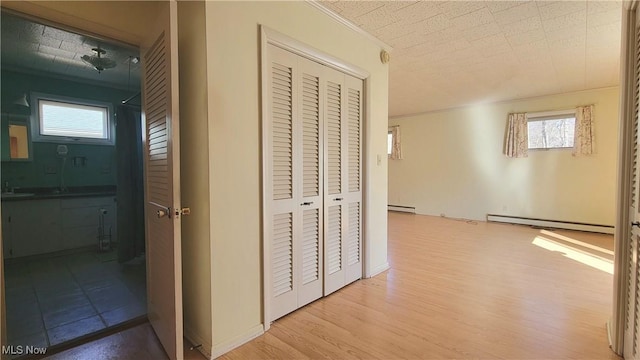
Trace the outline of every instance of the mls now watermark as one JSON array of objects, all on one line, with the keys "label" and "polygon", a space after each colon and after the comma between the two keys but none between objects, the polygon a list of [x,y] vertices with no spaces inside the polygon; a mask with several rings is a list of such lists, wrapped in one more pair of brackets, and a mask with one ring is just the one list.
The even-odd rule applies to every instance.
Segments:
[{"label": "mls now watermark", "polygon": [[2,355],[12,355],[16,356],[25,355],[45,355],[47,351],[47,347],[41,347],[26,345],[7,345],[9,346],[2,345]]}]

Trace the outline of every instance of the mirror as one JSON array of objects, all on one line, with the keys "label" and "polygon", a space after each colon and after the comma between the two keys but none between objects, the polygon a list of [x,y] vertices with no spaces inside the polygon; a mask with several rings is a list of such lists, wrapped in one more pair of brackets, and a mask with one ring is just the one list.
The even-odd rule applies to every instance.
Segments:
[{"label": "mirror", "polygon": [[27,126],[24,124],[9,123],[9,154],[11,160],[29,160],[29,139]]},{"label": "mirror", "polygon": [[32,158],[31,137],[29,124],[21,119],[14,116],[3,114],[1,138],[0,140],[2,151],[2,161],[30,161]]}]

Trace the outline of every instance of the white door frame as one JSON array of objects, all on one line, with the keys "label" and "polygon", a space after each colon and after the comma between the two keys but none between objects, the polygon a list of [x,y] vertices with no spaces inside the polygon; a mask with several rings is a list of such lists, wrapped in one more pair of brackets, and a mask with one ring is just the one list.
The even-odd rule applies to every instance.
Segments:
[{"label": "white door frame", "polygon": [[[367,158],[366,143],[366,130],[369,118],[368,109],[368,100],[370,96],[368,89],[369,77],[369,72],[357,66],[348,63],[265,26],[261,24],[261,101],[262,143],[262,231],[263,270],[262,274],[263,280],[263,326],[265,332],[270,328],[271,318],[271,239],[266,225],[270,223],[271,215],[271,199],[267,198],[267,168],[268,160],[269,128],[267,123],[268,105],[266,99],[269,69],[267,59],[267,45],[271,44],[298,55],[363,80],[363,100],[362,129],[363,133],[362,140],[362,175],[366,174],[366,162],[363,160]],[[366,232],[366,216],[367,212],[366,199],[368,180],[366,176],[362,176],[362,191],[363,197],[362,201],[363,257],[363,271],[364,277],[370,277],[369,260],[370,256],[369,239]]]},{"label": "white door frame", "polygon": [[[64,22],[56,20],[45,19],[39,9],[37,14],[30,11],[32,8],[28,7],[29,10],[16,10],[9,8],[2,7],[2,11],[36,22],[80,34],[82,34],[111,43],[114,43],[124,47],[134,48],[142,51],[142,44],[130,42],[119,38],[119,36],[108,35],[104,35],[99,32],[88,30],[82,26],[77,27],[65,24]],[[0,346],[5,345],[7,340],[6,317],[4,266],[4,257],[2,245],[3,241],[0,228]],[[143,189],[146,194],[146,183]],[[0,358],[5,359],[0,353]],[[172,137],[177,135],[172,133]],[[121,32],[116,33],[121,35]]]},{"label": "white door frame", "polygon": [[618,147],[617,212],[614,239],[613,315],[607,326],[610,345],[615,353],[622,355],[624,348],[624,335],[629,272],[629,249],[631,216],[630,211],[630,195],[632,190],[631,175],[631,166],[633,154],[633,141],[634,131],[633,127],[634,107],[634,84],[635,30],[635,23],[637,0],[624,1],[622,12],[622,42],[620,70],[619,143]]}]

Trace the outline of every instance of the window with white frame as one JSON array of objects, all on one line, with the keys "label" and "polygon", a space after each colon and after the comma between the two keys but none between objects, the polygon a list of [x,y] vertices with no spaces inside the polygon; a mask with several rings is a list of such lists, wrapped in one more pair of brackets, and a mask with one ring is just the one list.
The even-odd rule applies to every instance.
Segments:
[{"label": "window with white frame", "polygon": [[556,149],[573,148],[574,144],[576,123],[576,115],[575,110],[532,113],[527,113],[528,149],[532,150],[545,149]]},{"label": "window with white frame", "polygon": [[391,156],[393,147],[393,135],[392,131],[388,131],[387,144],[387,150],[388,156]]},{"label": "window with white frame", "polygon": [[31,102],[33,110],[32,119],[33,141],[50,142],[72,142],[76,143],[114,145],[114,129],[112,119],[112,107],[110,103],[34,93]]}]

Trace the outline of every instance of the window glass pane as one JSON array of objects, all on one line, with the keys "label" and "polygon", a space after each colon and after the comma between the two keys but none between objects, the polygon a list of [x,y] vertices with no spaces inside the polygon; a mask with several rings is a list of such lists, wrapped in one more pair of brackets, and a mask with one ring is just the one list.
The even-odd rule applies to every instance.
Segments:
[{"label": "window glass pane", "polygon": [[569,117],[561,119],[537,120],[532,120],[528,121],[528,145],[529,149],[567,148],[572,148],[574,145],[575,117]]},{"label": "window glass pane", "polygon": [[106,108],[95,106],[90,106],[44,100],[39,100],[40,112],[40,133],[44,135],[87,138],[104,139],[108,138],[108,116]]},{"label": "window glass pane", "polygon": [[390,155],[392,154],[393,142],[393,136],[391,132],[389,132],[388,135],[388,148],[387,146],[388,151],[388,155]]}]

